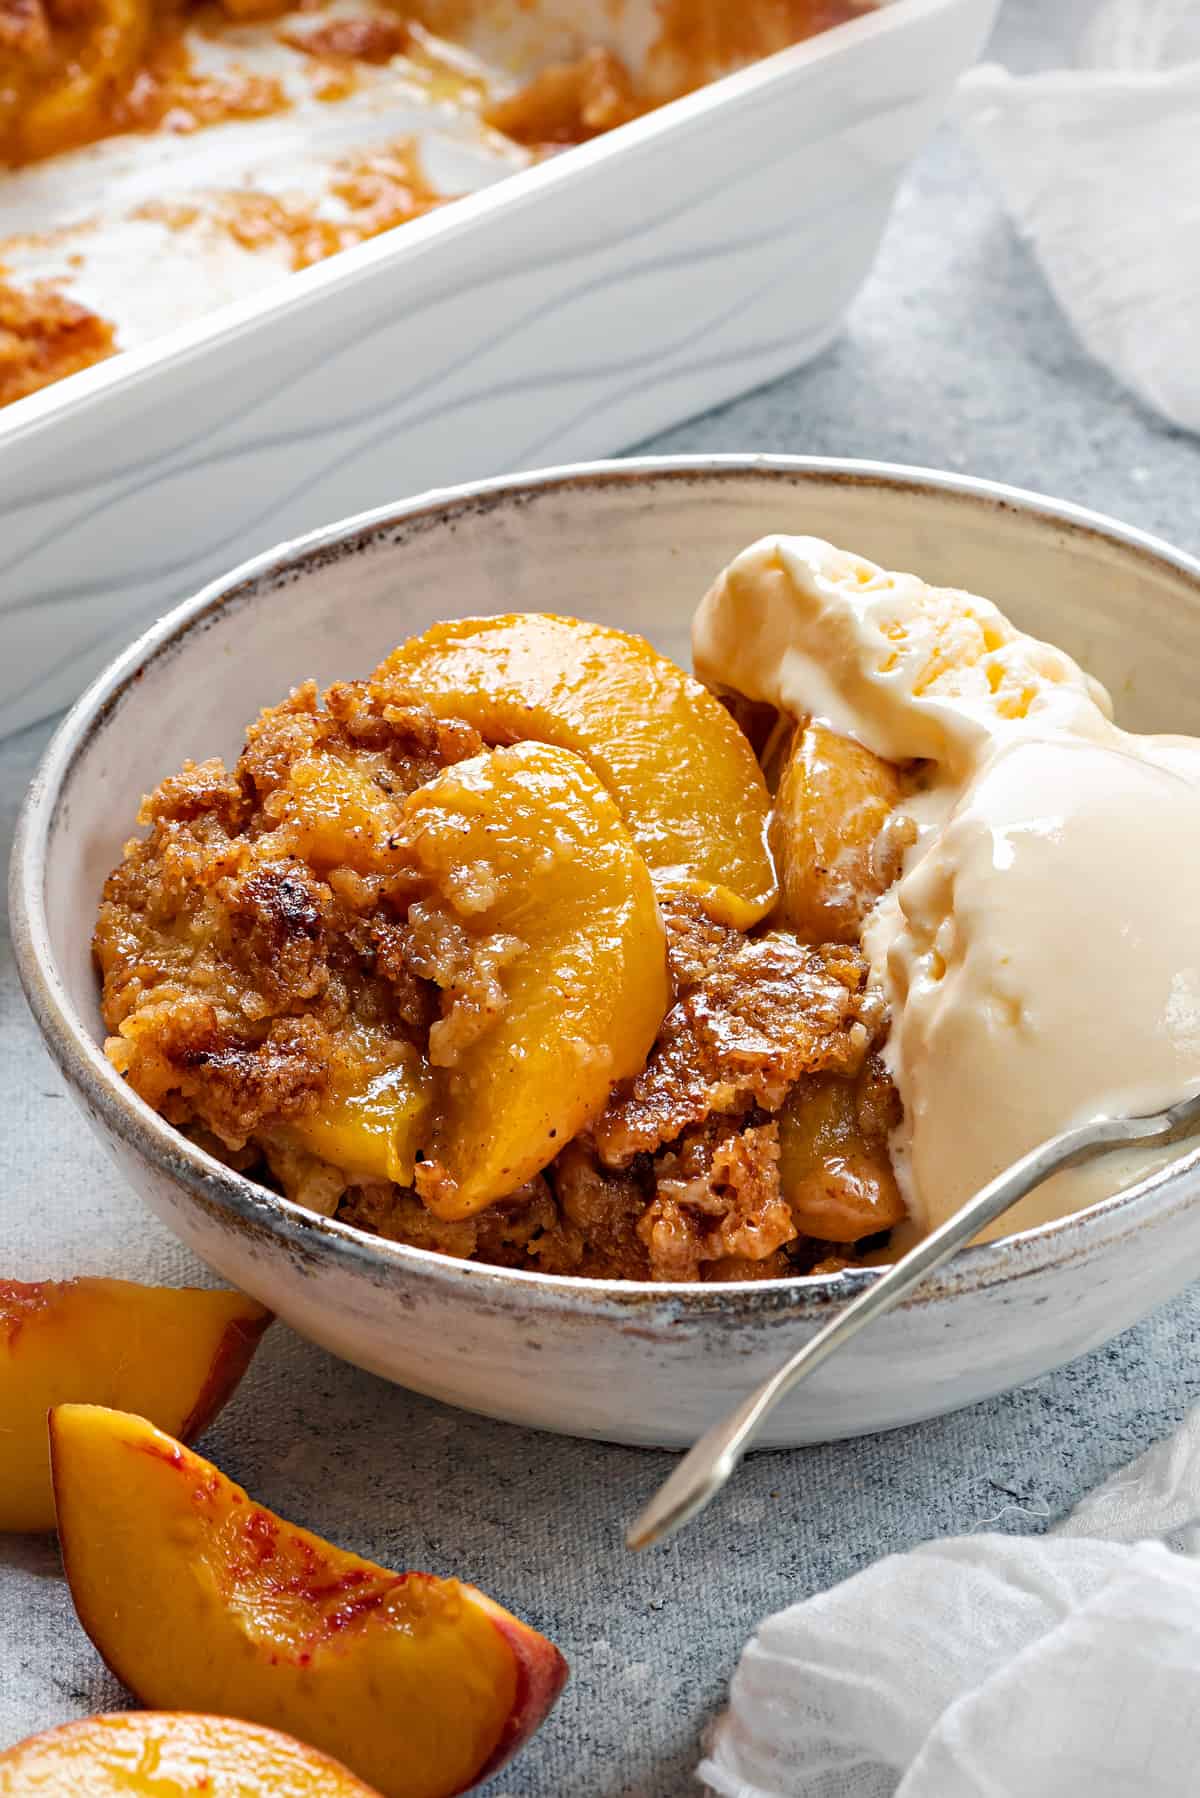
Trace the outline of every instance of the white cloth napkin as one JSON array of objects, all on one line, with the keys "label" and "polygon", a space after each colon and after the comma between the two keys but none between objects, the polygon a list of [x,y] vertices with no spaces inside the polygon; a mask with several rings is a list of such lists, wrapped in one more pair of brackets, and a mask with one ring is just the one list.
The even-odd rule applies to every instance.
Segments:
[{"label": "white cloth napkin", "polygon": [[990,1534],[944,1540],[883,1560],[850,1581],[767,1619],[746,1648],[732,1683],[729,1707],[712,1729],[699,1779],[722,1798],[1186,1798],[1200,1791],[1200,1406],[1173,1435],[1102,1486],[1051,1534],[1031,1540]]},{"label": "white cloth napkin", "polygon": [[1069,69],[1017,79],[991,63],[975,70],[962,82],[956,102],[957,117],[998,187],[1020,230],[1029,238],[1050,285],[1087,350],[1174,424],[1200,431],[1200,5],[1197,0],[1106,0],[1089,11]]}]

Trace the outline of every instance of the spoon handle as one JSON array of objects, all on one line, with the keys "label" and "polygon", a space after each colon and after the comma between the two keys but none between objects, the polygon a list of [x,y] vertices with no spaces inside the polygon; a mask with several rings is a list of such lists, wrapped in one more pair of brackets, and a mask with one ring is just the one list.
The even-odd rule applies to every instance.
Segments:
[{"label": "spoon handle", "polygon": [[982,1230],[1055,1172],[1117,1146],[1166,1134],[1165,1119],[1098,1119],[1048,1139],[1002,1172],[950,1218],[886,1270],[775,1373],[695,1443],[627,1531],[626,1545],[635,1550],[668,1538],[714,1497],[729,1479],[757,1431],[779,1400],[847,1341],[891,1307]]}]

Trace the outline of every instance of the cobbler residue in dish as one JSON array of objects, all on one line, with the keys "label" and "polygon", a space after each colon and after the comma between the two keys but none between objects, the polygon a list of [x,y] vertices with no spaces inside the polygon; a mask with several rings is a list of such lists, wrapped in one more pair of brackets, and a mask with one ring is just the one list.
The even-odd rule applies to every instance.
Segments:
[{"label": "cobbler residue in dish", "polygon": [[[290,112],[302,94],[325,105],[347,100],[369,82],[374,94],[390,83],[400,104],[416,82],[438,106],[450,101],[484,125],[483,140],[499,132],[537,159],[594,138],[737,67],[868,11],[874,0],[662,0],[644,65],[635,74],[611,44],[594,43],[583,21],[563,59],[544,61],[534,73],[495,78],[471,67],[461,51],[492,15],[485,0],[163,0],[0,0],[0,171],[43,161],[108,138],[133,134],[189,135],[212,127]],[[332,159],[318,191],[306,175],[291,192],[255,178],[224,188],[219,157],[212,167],[216,182],[188,183],[132,208],[124,223],[136,230],[147,220],[210,246],[227,237],[231,252],[264,253],[265,262],[302,269],[459,198],[453,180],[440,184],[426,170],[412,136],[367,142]],[[62,232],[35,222],[6,237],[0,289],[0,407],[127,348],[122,303],[77,260],[22,276],[23,257],[55,254]],[[86,219],[66,226],[64,244]],[[616,40],[620,5],[609,19]],[[246,63],[248,33],[257,45]]]}]

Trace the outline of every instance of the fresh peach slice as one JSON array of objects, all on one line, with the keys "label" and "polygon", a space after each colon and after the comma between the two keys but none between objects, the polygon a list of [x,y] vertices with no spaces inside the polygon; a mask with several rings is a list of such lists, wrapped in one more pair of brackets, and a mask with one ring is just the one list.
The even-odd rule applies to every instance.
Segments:
[{"label": "fresh peach slice", "polygon": [[812,722],[795,730],[779,782],[768,836],[781,886],[776,918],[810,942],[858,942],[864,915],[899,873],[901,856],[915,834],[903,817],[892,818],[906,787],[900,770],[851,739]]},{"label": "fresh peach slice", "polygon": [[238,1292],[192,1288],[168,1289],[97,1277],[58,1282],[0,1281],[0,1530],[53,1529],[55,1516],[46,1433],[46,1416],[51,1405],[70,1400],[117,1404],[134,1409],[186,1439],[202,1432],[237,1387],[270,1320],[270,1312]]},{"label": "fresh peach slice", "polygon": [[711,693],[640,637],[576,619],[533,613],[440,623],[396,649],[373,675],[373,685],[419,699],[440,714],[466,718],[492,744],[538,739],[579,753],[611,793],[659,887],[697,893],[717,920],[745,929],[763,917],[775,897],[775,879],[765,843],[768,803],[765,784],[751,747],[727,711]]},{"label": "fresh peach slice", "polygon": [[423,926],[433,943],[462,943],[476,970],[463,976],[457,953],[442,980],[460,981],[462,989],[430,1039],[435,1085],[431,1125],[416,1173],[418,1190],[429,1208],[447,1220],[466,1217],[524,1184],[602,1111],[614,1083],[640,1070],[669,1003],[665,939],[649,873],[606,789],[577,754],[526,741],[460,762],[408,796],[405,808],[404,840],[430,893],[423,905]]},{"label": "fresh peach slice", "polygon": [[540,1724],[564,1684],[567,1666],[554,1646],[471,1586],[422,1574],[392,1572],[344,1551],[260,1507],[214,1467],[141,1418],[99,1407],[63,1404],[50,1413],[50,1439],[59,1532],[67,1578],[81,1623],[114,1673],[148,1706],[234,1715],[294,1733],[341,1760],[388,1798],[448,1798],[494,1772]]},{"label": "fresh peach slice", "polygon": [[374,1792],[337,1761],[280,1732],[233,1719],[181,1713],[143,1711],[90,1717],[47,1730],[0,1752],[0,1798],[150,1798],[323,1798],[379,1798]]}]

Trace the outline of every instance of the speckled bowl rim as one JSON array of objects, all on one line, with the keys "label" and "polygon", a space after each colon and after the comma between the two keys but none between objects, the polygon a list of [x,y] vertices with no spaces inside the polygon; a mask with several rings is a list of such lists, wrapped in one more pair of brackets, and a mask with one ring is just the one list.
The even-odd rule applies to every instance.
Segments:
[{"label": "speckled bowl rim", "polygon": [[[617,1315],[658,1305],[666,1319],[709,1313],[787,1311],[792,1317],[815,1316],[879,1277],[872,1268],[778,1280],[709,1284],[600,1280],[494,1267],[386,1240],[306,1210],[226,1167],[175,1131],[130,1090],[111,1067],[69,998],[51,949],[44,905],[45,866],[59,801],[76,766],[118,722],[123,694],[228,609],[269,600],[306,573],[390,536],[394,543],[465,517],[532,503],[554,492],[778,477],[782,485],[846,483],[959,501],[967,507],[1029,515],[1067,535],[1098,536],[1193,583],[1200,599],[1200,561],[1160,539],[1086,508],[988,480],[917,467],[854,459],[726,454],[643,458],[568,465],[435,490],[341,520],[250,559],[162,617],[99,675],[66,716],[45,751],[19,815],[10,870],[10,919],[19,977],[48,1049],[74,1092],[122,1142],[206,1210],[217,1209],[307,1258],[329,1259],[376,1282],[416,1276],[483,1298],[523,1295],[526,1302],[584,1314],[610,1307]],[[1200,1146],[1140,1183],[1073,1216],[970,1249],[934,1275],[905,1304],[925,1307],[1087,1256],[1100,1225],[1118,1234],[1199,1202]]]}]

